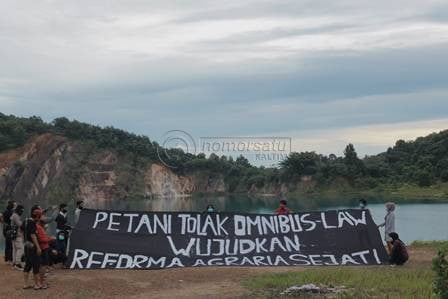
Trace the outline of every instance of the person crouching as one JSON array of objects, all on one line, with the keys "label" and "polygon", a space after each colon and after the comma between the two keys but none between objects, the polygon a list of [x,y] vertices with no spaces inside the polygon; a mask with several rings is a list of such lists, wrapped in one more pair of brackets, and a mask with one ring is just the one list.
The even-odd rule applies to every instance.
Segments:
[{"label": "person crouching", "polygon": [[392,248],[389,261],[391,265],[402,265],[408,261],[409,257],[405,244],[399,239],[399,235],[397,233],[393,232],[389,234],[389,236],[392,240]]}]

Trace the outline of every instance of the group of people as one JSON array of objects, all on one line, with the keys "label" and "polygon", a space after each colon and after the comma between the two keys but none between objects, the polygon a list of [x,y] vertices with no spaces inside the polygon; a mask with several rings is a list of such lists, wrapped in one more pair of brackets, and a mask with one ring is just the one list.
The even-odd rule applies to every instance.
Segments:
[{"label": "group of people", "polygon": [[[47,289],[48,285],[45,278],[50,265],[65,264],[68,240],[71,227],[68,223],[68,209],[66,204],[59,204],[59,210],[55,216],[49,214],[55,207],[44,210],[38,205],[32,206],[29,218],[23,219],[25,210],[24,206],[9,200],[6,209],[0,216],[0,221],[3,225],[3,235],[5,239],[5,262],[10,263],[15,269],[24,271],[24,289]],[[409,259],[405,244],[400,240],[399,236],[395,231],[395,204],[389,201],[386,205],[386,215],[383,223],[379,224],[378,227],[384,227],[387,248],[391,265],[402,265]],[[287,201],[283,199],[279,201],[279,206],[275,211],[275,215],[285,215],[293,212],[287,207]],[[79,200],[76,205],[74,224],[79,220],[80,213],[83,208],[83,202]],[[53,220],[56,224],[56,237],[50,236],[47,232],[48,226]],[[361,198],[359,205],[361,209],[367,209],[367,202]],[[34,277],[34,285],[29,285],[29,274],[32,270]],[[217,212],[212,205],[208,205],[205,212]]]},{"label": "group of people", "polygon": [[385,239],[387,245],[387,249],[389,256],[389,261],[391,265],[402,265],[408,261],[409,257],[405,244],[400,240],[399,236],[396,232],[395,227],[395,209],[396,205],[392,202],[385,203],[386,215],[383,222],[377,226],[379,227],[377,228],[384,227]]},{"label": "group of people", "polygon": [[[391,265],[402,265],[408,261],[409,257],[405,244],[400,240],[399,236],[396,232],[395,227],[395,209],[396,205],[391,202],[385,203],[386,211],[386,215],[384,219],[384,222],[378,225],[378,228],[384,227],[385,235],[385,239],[387,246],[387,251],[389,255],[389,261]],[[291,210],[287,206],[287,201],[283,199],[279,201],[279,207],[275,211],[275,215],[281,215],[290,214]],[[359,199],[359,206],[362,210],[367,208],[367,201],[364,199]]]},{"label": "group of people", "polygon": [[[0,216],[0,220],[3,225],[3,234],[5,241],[5,247],[4,258],[6,263],[10,263],[16,270],[24,271],[24,289],[33,289],[37,290],[49,288],[46,279],[50,267],[59,264],[65,264],[69,234],[71,227],[68,223],[68,208],[67,204],[60,204],[57,214],[53,213],[58,207],[52,207],[47,209],[43,209],[38,205],[31,207],[29,217],[24,218],[25,209],[23,205],[18,204],[14,201],[8,201],[6,209]],[[56,222],[56,237],[51,236],[48,232],[48,225],[52,222]],[[75,213],[75,221],[77,221],[84,202],[78,201]],[[30,284],[29,279],[30,272],[33,272],[34,284]]]}]

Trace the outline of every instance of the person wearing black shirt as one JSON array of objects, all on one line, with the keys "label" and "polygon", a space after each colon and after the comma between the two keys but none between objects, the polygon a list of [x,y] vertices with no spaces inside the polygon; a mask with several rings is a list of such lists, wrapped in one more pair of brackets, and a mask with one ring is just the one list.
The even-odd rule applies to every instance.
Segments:
[{"label": "person wearing black shirt", "polygon": [[61,231],[65,231],[71,229],[71,227],[66,223],[68,223],[67,218],[67,213],[68,213],[66,204],[60,204],[59,211],[59,212],[55,219],[56,225],[57,223],[56,229],[56,233],[58,233]]},{"label": "person wearing black shirt", "polygon": [[[40,277],[39,273],[41,264],[40,257],[42,253],[38,240],[37,235],[37,223],[40,219],[42,215],[42,209],[34,209],[31,213],[31,219],[27,219],[24,223],[22,228],[24,232],[25,244],[25,257],[24,278],[24,289],[28,289],[33,288],[37,290],[42,288],[40,281]],[[33,271],[34,283],[34,287],[29,285],[29,274],[31,270]]]},{"label": "person wearing black shirt", "polygon": [[11,217],[14,211],[15,205],[15,201],[10,200],[9,202],[8,200],[7,206],[4,212],[3,213],[3,235],[5,240],[4,257],[5,262],[9,263],[13,261],[13,253],[12,240],[8,232],[11,228]]}]

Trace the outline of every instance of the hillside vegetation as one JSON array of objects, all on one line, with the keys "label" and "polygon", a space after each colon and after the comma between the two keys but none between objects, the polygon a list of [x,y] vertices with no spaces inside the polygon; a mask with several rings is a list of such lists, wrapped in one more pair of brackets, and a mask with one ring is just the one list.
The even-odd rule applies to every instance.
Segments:
[{"label": "hillside vegetation", "polygon": [[[342,156],[331,154],[327,156],[312,152],[292,152],[277,168],[253,167],[243,155],[236,159],[212,154],[208,157],[203,154],[193,155],[178,149],[161,150],[160,145],[147,137],[130,133],[113,127],[100,127],[61,117],[47,123],[38,117],[23,118],[0,113],[0,152],[22,147],[31,137],[45,133],[53,133],[101,149],[111,150],[137,164],[141,162],[159,162],[158,152],[163,155],[163,160],[176,167],[172,170],[180,174],[196,172],[205,174],[218,173],[224,177],[228,192],[245,192],[249,190],[262,191],[277,189],[283,184],[291,191],[311,193],[330,192],[388,192],[393,191],[404,194],[410,190],[419,195],[435,195],[439,197],[446,197],[448,174],[448,129],[411,141],[398,140],[394,146],[377,155],[359,158],[352,143],[347,145]],[[311,179],[305,185],[302,181],[305,176]]]}]

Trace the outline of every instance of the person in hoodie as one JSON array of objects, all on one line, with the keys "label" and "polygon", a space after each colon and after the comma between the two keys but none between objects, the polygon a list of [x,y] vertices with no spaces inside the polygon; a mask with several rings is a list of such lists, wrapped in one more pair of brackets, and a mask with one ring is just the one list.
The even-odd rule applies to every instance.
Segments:
[{"label": "person in hoodie", "polygon": [[402,265],[408,261],[409,257],[405,244],[399,239],[399,235],[397,233],[393,232],[389,234],[389,236],[392,240],[392,248],[389,261],[391,265]]},{"label": "person in hoodie", "polygon": [[386,214],[384,222],[378,225],[378,227],[384,227],[385,233],[385,242],[386,240],[389,256],[391,253],[393,245],[392,243],[392,239],[389,235],[390,233],[395,232],[395,215],[394,211],[396,206],[393,202],[389,202],[385,204],[386,210]]}]

